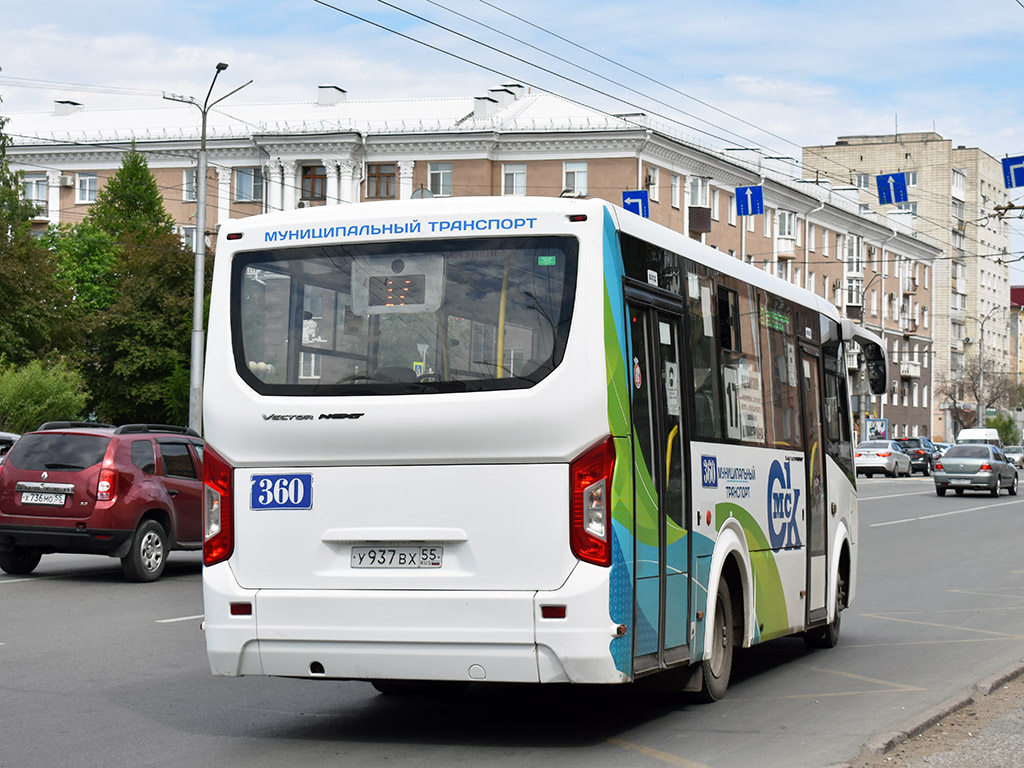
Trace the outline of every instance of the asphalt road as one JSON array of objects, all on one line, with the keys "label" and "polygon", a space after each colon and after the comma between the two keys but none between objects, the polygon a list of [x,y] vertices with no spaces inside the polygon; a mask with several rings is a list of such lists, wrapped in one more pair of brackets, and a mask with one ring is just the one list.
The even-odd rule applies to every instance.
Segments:
[{"label": "asphalt road", "polygon": [[590,768],[637,766],[820,768],[850,760],[866,742],[1020,658],[1024,627],[1024,497],[935,496],[929,478],[861,480],[860,565],[856,602],[844,615],[839,647],[809,652],[798,638],[776,641],[740,654],[727,699],[712,705],[691,705],[674,696],[634,686],[614,688],[479,686],[453,697],[396,698],[378,695],[367,683],[212,677],[208,671],[201,628],[201,577],[198,553],[174,553],[164,579],[152,585],[125,583],[118,562],[97,557],[47,556],[32,577],[0,577],[0,767],[11,768],[74,766],[371,766],[576,766]]}]

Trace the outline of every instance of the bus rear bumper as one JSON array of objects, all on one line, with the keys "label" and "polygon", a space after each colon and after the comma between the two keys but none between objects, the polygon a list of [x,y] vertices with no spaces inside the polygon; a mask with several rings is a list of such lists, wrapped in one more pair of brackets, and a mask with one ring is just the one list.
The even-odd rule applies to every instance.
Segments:
[{"label": "bus rear bumper", "polygon": [[[500,591],[322,590],[246,590],[239,586],[226,562],[204,569],[205,634],[211,671],[218,676],[261,675],[318,679],[478,681],[528,683],[615,683],[629,680],[614,665],[609,646],[619,629],[609,620],[607,570],[580,565],[561,589],[552,592]],[[541,606],[565,606],[565,618],[544,618]],[[232,615],[232,604],[251,605],[252,615]]]}]

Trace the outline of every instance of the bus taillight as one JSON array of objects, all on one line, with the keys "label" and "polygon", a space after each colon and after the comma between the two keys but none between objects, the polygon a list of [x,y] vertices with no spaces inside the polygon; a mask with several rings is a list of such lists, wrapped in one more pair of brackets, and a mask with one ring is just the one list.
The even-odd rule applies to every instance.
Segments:
[{"label": "bus taillight", "polygon": [[614,444],[612,437],[607,437],[570,463],[570,544],[573,554],[581,560],[603,566],[611,566],[611,525],[609,497],[615,458]]},{"label": "bus taillight", "polygon": [[215,452],[207,445],[204,450],[203,465],[204,493],[204,534],[203,553],[204,565],[209,566],[228,559],[233,551],[233,493],[232,468]]}]

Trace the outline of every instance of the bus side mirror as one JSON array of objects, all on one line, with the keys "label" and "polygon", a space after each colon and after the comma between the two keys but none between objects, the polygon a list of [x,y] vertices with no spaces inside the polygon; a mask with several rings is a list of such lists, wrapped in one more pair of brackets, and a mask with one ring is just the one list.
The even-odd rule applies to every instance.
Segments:
[{"label": "bus side mirror", "polygon": [[869,389],[873,395],[884,395],[887,391],[887,368],[884,351],[881,346],[875,343],[862,343]]}]

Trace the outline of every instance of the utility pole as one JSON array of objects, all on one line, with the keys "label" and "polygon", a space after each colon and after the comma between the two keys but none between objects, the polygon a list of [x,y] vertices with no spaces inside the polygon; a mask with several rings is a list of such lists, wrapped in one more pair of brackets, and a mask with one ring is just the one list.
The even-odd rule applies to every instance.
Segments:
[{"label": "utility pole", "polygon": [[163,93],[163,99],[195,105],[201,112],[201,142],[197,160],[196,183],[196,228],[193,303],[193,323],[191,341],[189,414],[189,427],[202,435],[202,398],[204,339],[203,316],[205,285],[205,249],[207,198],[207,121],[209,109],[253,82],[250,80],[214,101],[210,101],[215,82],[220,73],[228,68],[227,63],[218,63],[206,97],[201,106],[194,97]]}]

